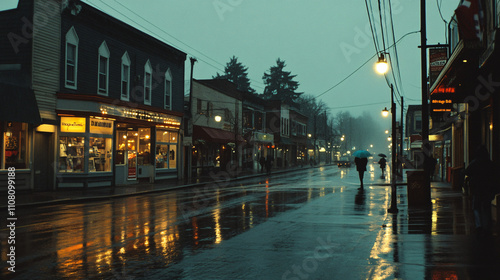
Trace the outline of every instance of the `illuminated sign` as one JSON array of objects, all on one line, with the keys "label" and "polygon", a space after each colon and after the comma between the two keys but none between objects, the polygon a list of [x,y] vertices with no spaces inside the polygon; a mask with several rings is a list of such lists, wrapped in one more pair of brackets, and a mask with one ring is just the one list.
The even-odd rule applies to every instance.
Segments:
[{"label": "illuminated sign", "polygon": [[437,113],[451,112],[453,107],[454,99],[453,99],[455,95],[454,92],[454,88],[448,88],[440,87],[442,88],[437,88],[438,92],[435,91],[431,96],[430,104],[431,110],[432,112]]},{"label": "illuminated sign", "polygon": [[439,87],[433,90],[432,94],[439,93],[455,93],[455,88],[453,87]]},{"label": "illuminated sign", "polygon": [[150,122],[160,124],[166,125],[170,127],[179,127],[181,123],[181,117],[160,113],[138,109],[131,108],[118,106],[105,105],[101,105],[100,108],[102,115],[109,115],[127,118],[141,120]]},{"label": "illuminated sign", "polygon": [[106,134],[110,135],[113,134],[113,121],[101,119],[90,118],[90,133],[101,134]]},{"label": "illuminated sign", "polygon": [[61,132],[80,133],[85,133],[86,129],[86,118],[70,117],[61,117],[61,121],[60,126]]},{"label": "illuminated sign", "polygon": [[440,105],[447,104],[452,104],[452,100],[450,99],[438,100],[440,99],[435,99],[431,101],[434,104],[442,104]]}]

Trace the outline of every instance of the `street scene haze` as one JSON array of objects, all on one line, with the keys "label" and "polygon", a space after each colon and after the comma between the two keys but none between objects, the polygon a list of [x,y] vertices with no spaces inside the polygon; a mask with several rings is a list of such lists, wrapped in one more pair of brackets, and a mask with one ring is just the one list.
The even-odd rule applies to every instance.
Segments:
[{"label": "street scene haze", "polygon": [[467,279],[497,279],[500,274],[500,163],[500,50],[496,33],[500,27],[500,0],[367,0],[363,1],[229,0],[0,0],[0,279]]}]

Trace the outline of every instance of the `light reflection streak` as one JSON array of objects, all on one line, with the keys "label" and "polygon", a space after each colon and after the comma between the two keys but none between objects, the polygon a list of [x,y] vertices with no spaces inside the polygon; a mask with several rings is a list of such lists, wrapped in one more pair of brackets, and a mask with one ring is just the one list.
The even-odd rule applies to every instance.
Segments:
[{"label": "light reflection streak", "polygon": [[[372,276],[373,279],[387,279],[392,278],[396,270],[395,264],[389,263],[385,260],[383,256],[388,254],[393,253],[394,249],[392,245],[398,242],[397,235],[393,235],[394,228],[388,226],[381,229],[378,234],[376,238],[375,242],[370,253],[370,258],[376,261],[377,265],[374,269]],[[386,188],[384,203],[384,208],[387,208],[389,205],[390,197],[389,192],[389,188]],[[390,220],[386,211],[384,217],[384,221]]]},{"label": "light reflection streak", "polygon": [[437,225],[438,217],[436,201],[435,199],[432,199],[432,205],[433,205],[432,209],[431,220],[432,220],[431,227],[431,235],[437,235]]},{"label": "light reflection streak", "polygon": [[[219,207],[218,207],[214,210],[213,214],[215,225],[215,244],[219,244],[223,240],[221,232],[221,227],[220,223],[221,215],[221,211]],[[220,206],[219,204],[218,206]]]}]

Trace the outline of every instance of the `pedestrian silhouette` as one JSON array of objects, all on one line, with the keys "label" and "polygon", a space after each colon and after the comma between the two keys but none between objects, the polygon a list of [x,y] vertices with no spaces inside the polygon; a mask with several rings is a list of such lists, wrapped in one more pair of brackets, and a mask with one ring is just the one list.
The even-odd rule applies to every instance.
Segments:
[{"label": "pedestrian silhouette", "polygon": [[381,178],[384,179],[385,177],[386,160],[384,157],[380,157],[382,158],[378,161],[378,163],[380,166],[382,173]]},{"label": "pedestrian silhouette", "polygon": [[469,177],[469,184],[472,197],[472,206],[477,235],[483,236],[491,234],[491,201],[494,197],[496,192],[493,180],[494,168],[492,161],[489,158],[488,152],[484,146],[479,146],[476,150],[474,159],[470,163],[465,171],[465,175]]},{"label": "pedestrian silhouette", "polygon": [[268,155],[267,158],[265,165],[267,173],[267,174],[271,174],[271,170],[273,162],[274,161],[272,156]]},{"label": "pedestrian silhouette", "polygon": [[360,184],[360,189],[362,189],[364,188],[363,183],[364,172],[366,171],[367,162],[368,162],[367,158],[363,158],[355,157],[355,163],[359,174]]},{"label": "pedestrian silhouette", "polygon": [[261,170],[262,173],[264,171],[265,163],[266,165],[266,160],[264,156],[262,154],[259,161],[261,167],[260,171]]},{"label": "pedestrian silhouette", "polygon": [[428,169],[427,172],[428,172],[427,175],[430,181],[432,181],[434,175],[437,162],[437,161],[433,156],[431,153],[430,155],[425,157],[424,162]]}]

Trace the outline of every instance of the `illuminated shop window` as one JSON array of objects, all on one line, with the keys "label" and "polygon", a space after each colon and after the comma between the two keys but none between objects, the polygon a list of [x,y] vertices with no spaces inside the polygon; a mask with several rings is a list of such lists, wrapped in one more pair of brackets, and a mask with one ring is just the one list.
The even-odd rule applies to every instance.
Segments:
[{"label": "illuminated shop window", "polygon": [[111,162],[112,138],[106,138],[90,137],[89,146],[89,172],[111,172]]},{"label": "illuminated shop window", "polygon": [[3,145],[1,153],[2,156],[1,161],[1,169],[6,169],[10,167],[13,167],[17,169],[27,169],[29,165],[28,166],[29,155],[28,151],[27,134],[28,126],[26,123],[10,122],[6,122],[2,127]]},{"label": "illuminated shop window", "polygon": [[157,130],[156,137],[156,143],[157,141],[156,150],[156,168],[163,169],[176,169],[177,165],[176,166],[177,160],[177,153],[178,133],[176,132],[160,130]]},{"label": "illuminated shop window", "polygon": [[85,142],[84,137],[73,137],[61,136],[59,139],[59,161],[58,168],[59,172],[84,172],[84,164],[85,160],[84,149]]}]

